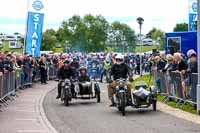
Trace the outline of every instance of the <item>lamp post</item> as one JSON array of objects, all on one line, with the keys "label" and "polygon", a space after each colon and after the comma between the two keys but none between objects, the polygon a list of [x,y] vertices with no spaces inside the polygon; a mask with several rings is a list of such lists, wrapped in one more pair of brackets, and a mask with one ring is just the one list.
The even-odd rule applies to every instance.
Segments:
[{"label": "lamp post", "polygon": [[139,17],[138,16],[137,21],[139,25],[140,33],[140,76],[142,76],[142,53],[141,55],[142,52],[141,48],[142,42],[141,35],[142,25],[144,21],[145,20],[141,17]]},{"label": "lamp post", "polygon": [[[198,18],[197,23],[197,35],[198,33],[197,37],[198,41],[197,45],[198,51],[197,50],[198,54],[198,58],[197,59],[200,59],[200,0],[197,1],[198,7],[197,14]],[[198,77],[197,92],[197,112],[200,116],[200,61],[198,60]]]}]

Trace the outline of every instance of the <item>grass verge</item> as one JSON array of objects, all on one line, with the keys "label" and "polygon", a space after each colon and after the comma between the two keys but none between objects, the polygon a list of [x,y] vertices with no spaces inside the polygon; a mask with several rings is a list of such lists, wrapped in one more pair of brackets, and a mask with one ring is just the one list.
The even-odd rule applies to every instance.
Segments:
[{"label": "grass verge", "polygon": [[144,52],[152,51],[152,49],[160,49],[159,46],[140,46],[136,46],[134,52],[140,52],[140,47],[141,47],[141,51]]},{"label": "grass verge", "polygon": [[23,51],[23,49],[10,49],[9,46],[9,42],[8,41],[4,41],[3,44],[3,46],[0,50],[2,52],[6,51],[10,51],[10,52],[14,51],[18,53],[22,53]]},{"label": "grass verge", "polygon": [[[171,100],[173,101],[168,101],[164,103],[171,107],[182,110],[186,112],[193,113],[191,114],[196,114],[196,111],[191,104],[188,103],[183,106],[184,107],[178,106],[175,105],[177,104],[176,100]],[[149,76],[151,75],[145,75],[143,76],[138,78],[132,83],[132,87],[135,88],[135,83],[138,82],[136,83],[143,81],[141,82],[146,82],[148,87],[146,88],[148,88],[153,85],[155,86],[154,78],[152,77]],[[162,101],[164,98],[164,96],[159,95],[158,97],[158,101]]]}]

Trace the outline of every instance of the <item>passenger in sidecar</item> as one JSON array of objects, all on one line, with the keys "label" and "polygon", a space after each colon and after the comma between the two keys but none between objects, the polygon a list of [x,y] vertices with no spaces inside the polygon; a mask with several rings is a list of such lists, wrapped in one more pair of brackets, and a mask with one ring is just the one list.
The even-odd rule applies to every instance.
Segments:
[{"label": "passenger in sidecar", "polygon": [[91,94],[92,92],[92,82],[91,84],[89,76],[86,75],[87,71],[85,67],[81,67],[80,70],[80,75],[78,79],[79,83],[79,88],[81,96],[82,95],[87,94]]}]

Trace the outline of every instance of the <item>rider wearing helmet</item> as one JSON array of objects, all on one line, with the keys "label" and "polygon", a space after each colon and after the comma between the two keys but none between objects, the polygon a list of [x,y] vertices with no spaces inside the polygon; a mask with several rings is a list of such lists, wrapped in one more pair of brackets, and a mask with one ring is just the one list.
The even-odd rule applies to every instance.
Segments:
[{"label": "rider wearing helmet", "polygon": [[90,82],[90,79],[88,75],[87,77],[87,71],[86,67],[82,67],[78,70],[80,70],[80,74],[79,79],[78,77],[79,82],[86,82],[86,81]]},{"label": "rider wearing helmet", "polygon": [[79,80],[79,84],[80,94],[88,93],[88,89],[90,88],[92,84],[90,83],[90,79],[88,75],[87,77],[87,73],[86,75],[87,71],[85,67],[81,67],[80,70],[80,75],[78,79]]},{"label": "rider wearing helmet", "polygon": [[[108,85],[108,96],[111,101],[111,105],[109,106],[115,106],[116,104],[114,100],[114,97],[113,97],[117,83],[114,81],[116,80],[121,78],[126,79],[127,79],[127,76],[129,76],[129,80],[131,81],[133,80],[132,77],[131,73],[129,73],[129,68],[124,62],[124,56],[120,54],[118,54],[115,58],[116,62],[113,66],[112,64],[110,75],[111,77],[112,75],[114,80],[113,82]],[[129,103],[131,103],[131,87],[130,83],[126,83],[128,90]]]},{"label": "rider wearing helmet", "polygon": [[[64,65],[59,69],[58,74],[58,78],[62,80],[66,79],[70,79],[73,75],[72,69],[70,65],[70,61],[69,60],[65,60],[64,63]],[[58,83],[58,96],[55,98],[59,99],[61,96],[61,85],[62,81]]]},{"label": "rider wearing helmet", "polygon": [[78,77],[78,75],[79,63],[77,57],[74,57],[72,62],[71,63],[71,67],[73,70],[74,79],[76,77]]}]

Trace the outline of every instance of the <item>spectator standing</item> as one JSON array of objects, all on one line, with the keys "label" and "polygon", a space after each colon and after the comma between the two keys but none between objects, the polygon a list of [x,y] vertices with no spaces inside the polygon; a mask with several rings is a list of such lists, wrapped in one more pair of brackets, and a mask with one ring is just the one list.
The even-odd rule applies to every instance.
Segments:
[{"label": "spectator standing", "polygon": [[[162,70],[165,66],[165,62],[159,57],[161,56],[155,56],[154,60],[156,64],[156,68],[155,68],[158,73],[162,71]],[[161,84],[160,81],[161,83],[160,78],[158,75],[156,78],[156,83],[159,91],[161,92]]]},{"label": "spectator standing", "polygon": [[40,72],[41,76],[41,84],[47,84],[47,65],[45,59],[45,57],[43,56],[41,56],[39,63]]},{"label": "spectator standing", "polygon": [[174,53],[175,65],[175,69],[176,71],[181,73],[182,80],[181,84],[182,82],[182,89],[184,96],[188,96],[188,89],[186,87],[185,81],[186,77],[186,73],[188,66],[186,62],[185,60],[184,62],[182,55],[181,57],[181,53]]}]

